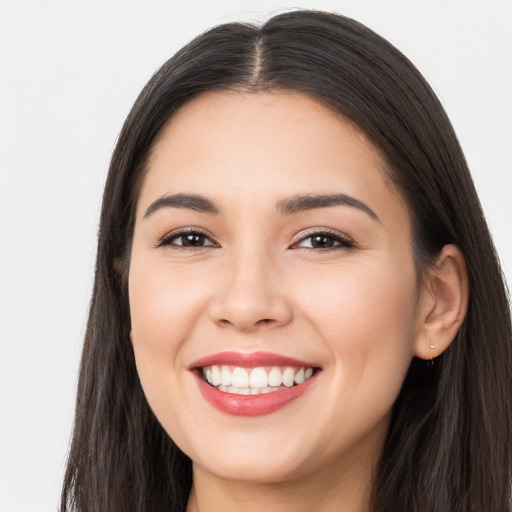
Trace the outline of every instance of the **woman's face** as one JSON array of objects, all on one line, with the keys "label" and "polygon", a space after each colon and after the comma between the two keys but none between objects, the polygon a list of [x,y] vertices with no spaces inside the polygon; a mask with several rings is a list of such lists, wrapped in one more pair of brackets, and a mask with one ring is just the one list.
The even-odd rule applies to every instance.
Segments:
[{"label": "woman's face", "polygon": [[200,470],[223,478],[259,482],[278,482],[343,467],[356,471],[375,463],[387,431],[390,410],[402,384],[420,332],[420,299],[411,243],[411,224],[408,211],[387,177],[379,153],[355,126],[308,96],[298,93],[255,93],[214,92],[198,97],[179,110],[161,133],[152,154],[138,200],[129,274],[129,296],[132,326],[131,335],[139,376],[150,406],[166,431]]}]

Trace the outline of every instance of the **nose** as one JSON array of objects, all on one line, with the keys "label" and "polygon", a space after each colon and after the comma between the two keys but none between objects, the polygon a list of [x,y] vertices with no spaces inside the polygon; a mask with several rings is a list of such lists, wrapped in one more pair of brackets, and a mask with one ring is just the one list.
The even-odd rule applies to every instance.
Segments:
[{"label": "nose", "polygon": [[270,255],[256,254],[252,251],[246,251],[245,254],[241,252],[224,262],[222,270],[218,276],[216,294],[210,305],[210,314],[213,321],[219,325],[226,327],[230,326],[238,330],[246,332],[269,329],[288,324],[292,318],[292,307],[283,282],[282,274]]}]

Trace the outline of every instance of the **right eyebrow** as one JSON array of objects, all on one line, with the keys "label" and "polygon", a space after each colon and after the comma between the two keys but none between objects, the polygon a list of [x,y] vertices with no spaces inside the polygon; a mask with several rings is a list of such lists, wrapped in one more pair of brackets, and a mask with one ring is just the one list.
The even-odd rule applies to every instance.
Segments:
[{"label": "right eyebrow", "polygon": [[218,214],[220,211],[218,207],[209,199],[203,196],[195,194],[175,194],[171,195],[164,195],[150,204],[145,213],[143,219],[148,218],[161,208],[179,208],[190,209],[199,212]]},{"label": "right eyebrow", "polygon": [[280,213],[288,215],[314,209],[331,207],[336,206],[349,206],[361,210],[373,219],[380,222],[379,218],[375,212],[368,206],[360,200],[342,193],[333,193],[331,194],[309,195],[291,197],[280,202],[279,207]]}]

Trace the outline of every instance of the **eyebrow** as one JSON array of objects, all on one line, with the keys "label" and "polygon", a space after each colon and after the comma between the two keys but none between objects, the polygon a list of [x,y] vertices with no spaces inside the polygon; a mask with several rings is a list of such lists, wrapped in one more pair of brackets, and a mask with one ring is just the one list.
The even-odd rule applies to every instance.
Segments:
[{"label": "eyebrow", "polygon": [[[278,210],[281,215],[290,215],[314,209],[325,208],[335,206],[347,206],[359,209],[375,220],[380,221],[377,215],[371,208],[361,201],[345,194],[338,193],[334,194],[306,195],[300,195],[282,200],[278,205]],[[213,201],[201,195],[195,194],[181,194],[164,195],[153,202],[147,209],[143,218],[146,219],[162,208],[179,208],[188,209],[202,213],[219,214],[220,210]]]},{"label": "eyebrow", "polygon": [[335,206],[349,206],[361,210],[375,220],[380,222],[380,220],[375,212],[371,208],[361,201],[353,197],[339,193],[333,194],[309,195],[295,196],[284,200],[279,203],[279,211],[281,214],[288,215],[319,208],[323,208]]},{"label": "eyebrow", "polygon": [[220,210],[212,201],[203,196],[194,194],[175,194],[173,195],[165,195],[154,201],[147,209],[144,215],[144,219],[148,218],[160,209],[172,207],[173,208],[182,208],[204,213],[218,214]]}]

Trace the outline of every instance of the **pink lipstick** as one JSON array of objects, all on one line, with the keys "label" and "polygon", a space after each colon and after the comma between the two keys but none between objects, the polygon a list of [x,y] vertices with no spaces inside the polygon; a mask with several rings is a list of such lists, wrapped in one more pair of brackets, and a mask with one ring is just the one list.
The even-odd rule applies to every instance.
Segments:
[{"label": "pink lipstick", "polygon": [[209,403],[222,412],[239,416],[258,416],[272,413],[301,397],[314,383],[320,369],[316,364],[267,352],[246,353],[227,351],[205,357],[193,363],[189,368],[193,372],[202,395]]}]

